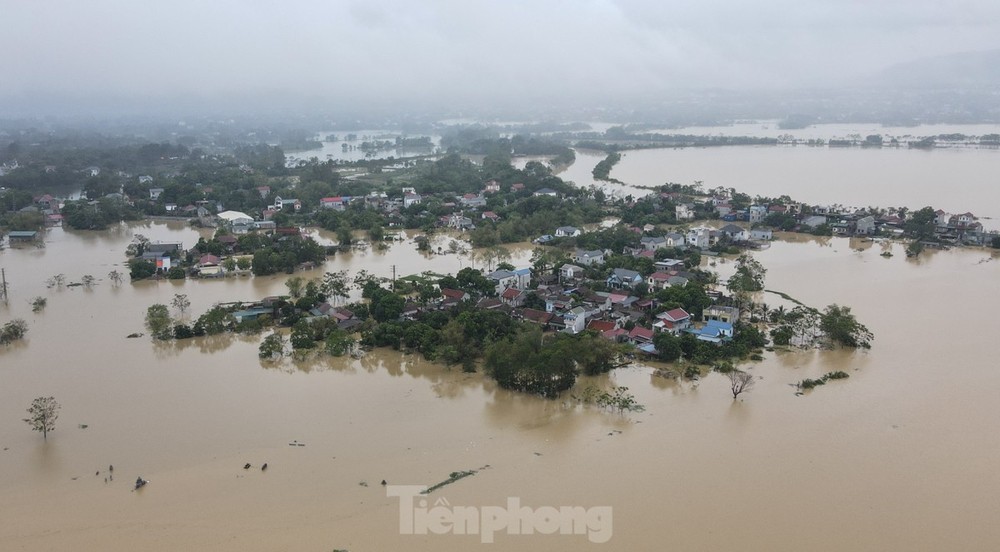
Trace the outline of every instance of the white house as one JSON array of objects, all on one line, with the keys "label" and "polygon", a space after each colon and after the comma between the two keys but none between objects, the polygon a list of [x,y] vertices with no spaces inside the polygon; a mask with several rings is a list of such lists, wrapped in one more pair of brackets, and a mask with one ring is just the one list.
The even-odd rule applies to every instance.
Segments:
[{"label": "white house", "polygon": [[817,215],[812,216],[808,217],[802,221],[802,225],[807,226],[811,228],[816,228],[822,225],[827,223],[827,219],[825,216]]},{"label": "white house", "polygon": [[686,241],[689,245],[703,249],[707,249],[711,244],[711,229],[707,227],[696,227],[689,230],[686,237]]},{"label": "white house", "polygon": [[297,199],[284,199],[279,196],[275,198],[275,202],[273,206],[274,210],[283,210],[289,208],[295,211],[299,211],[301,208],[301,202]]},{"label": "white house", "polygon": [[749,235],[746,230],[739,226],[734,224],[728,224],[719,229],[720,233],[733,241],[745,241],[749,239]]},{"label": "white house", "polygon": [[405,208],[422,203],[422,198],[419,194],[413,193],[406,193],[403,198],[403,204],[404,208]]},{"label": "white house", "polygon": [[553,189],[545,187],[540,189],[536,191],[531,195],[535,196],[545,196],[558,197],[558,192]]},{"label": "white house", "polygon": [[556,229],[555,234],[556,237],[575,237],[581,235],[581,232],[578,228],[570,226],[564,226]]},{"label": "white house", "polygon": [[875,218],[870,215],[856,220],[855,234],[860,235],[874,235],[876,231]]},{"label": "white house", "polygon": [[592,250],[588,251],[584,250],[577,250],[574,255],[574,262],[584,265],[591,266],[589,265],[599,264],[604,262],[604,253],[600,250]]},{"label": "white house", "polygon": [[653,251],[667,247],[668,243],[666,237],[644,237],[640,239],[640,246],[646,250]]},{"label": "white house", "polygon": [[160,187],[150,188],[149,190],[150,200],[158,200],[164,191],[164,188]]},{"label": "white house", "polygon": [[760,205],[751,205],[749,208],[749,222],[752,224],[761,222],[767,215],[768,211],[766,206]]},{"label": "white house", "polygon": [[320,199],[320,206],[323,208],[338,210],[342,211],[345,210],[346,206],[345,198],[338,196],[334,197],[325,197]]},{"label": "white house", "polygon": [[497,294],[503,293],[503,290],[513,287],[517,287],[517,275],[508,270],[495,270],[486,275],[496,286]]},{"label": "white house", "polygon": [[694,219],[695,215],[694,210],[694,205],[690,203],[681,203],[675,206],[675,215],[677,220],[690,220]]},{"label": "white house", "polygon": [[513,273],[515,277],[515,286],[523,289],[529,287],[531,281],[532,275],[530,268],[520,268],[514,270]]},{"label": "white house", "polygon": [[582,306],[577,306],[565,313],[563,317],[566,327],[565,332],[576,334],[582,332],[586,326],[586,311]]},{"label": "white house", "polygon": [[563,264],[559,271],[560,280],[564,281],[567,280],[576,280],[583,277],[585,270],[584,268],[570,264]]},{"label": "white house", "polygon": [[939,209],[935,211],[935,222],[937,226],[948,226],[950,221],[951,215],[946,212]]},{"label": "white house", "polygon": [[665,237],[667,247],[682,247],[686,244],[686,240],[684,235],[679,233],[668,233]]}]

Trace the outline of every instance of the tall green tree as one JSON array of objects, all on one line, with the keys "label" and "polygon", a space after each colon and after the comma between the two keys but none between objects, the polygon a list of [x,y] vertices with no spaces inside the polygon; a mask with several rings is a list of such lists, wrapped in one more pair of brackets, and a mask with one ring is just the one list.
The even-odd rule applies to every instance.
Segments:
[{"label": "tall green tree", "polygon": [[167,306],[162,304],[154,304],[148,308],[145,320],[146,326],[153,338],[159,340],[169,340],[172,336],[172,323]]}]

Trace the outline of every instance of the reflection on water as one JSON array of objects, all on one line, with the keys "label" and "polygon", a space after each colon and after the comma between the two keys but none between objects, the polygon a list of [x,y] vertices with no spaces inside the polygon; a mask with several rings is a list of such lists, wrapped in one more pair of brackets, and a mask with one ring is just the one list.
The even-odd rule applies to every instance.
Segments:
[{"label": "reflection on water", "polygon": [[[993,461],[1000,453],[993,405],[1000,378],[987,338],[1000,308],[1000,263],[983,250],[934,251],[908,261],[901,244],[799,236],[754,254],[768,268],[767,285],[811,305],[846,304],[876,335],[872,351],[795,351],[767,353],[764,361],[746,364],[761,380],[734,404],[725,379],[712,373],[693,383],[651,376],[655,365],[624,367],[607,376],[581,379],[581,385],[625,385],[647,409],[624,417],[566,399],[547,401],[498,389],[489,379],[424,361],[418,356],[382,349],[362,357],[262,363],[256,354],[260,336],[209,336],[168,344],[124,337],[142,329],[146,307],[185,292],[197,314],[217,301],[255,298],[284,291],[286,275],[213,281],[148,282],[116,288],[102,281],[90,291],[46,289],[44,279],[62,272],[72,281],[87,273],[101,277],[120,261],[130,233],[100,235],[51,229],[45,250],[3,250],[0,261],[13,285],[11,303],[0,318],[23,317],[29,322],[28,341],[0,351],[0,484],[0,550],[193,550],[358,549],[467,550],[472,540],[450,535],[417,538],[398,535],[398,505],[379,485],[361,486],[358,481],[431,484],[455,470],[492,467],[439,493],[459,505],[503,504],[510,495],[534,505],[608,505],[614,507],[614,549],[649,550],[662,545],[663,519],[685,530],[671,533],[671,546],[680,550],[802,550],[889,550],[990,550],[1000,539],[994,516],[1000,484]],[[320,271],[367,268],[381,276],[424,271],[457,272],[458,255],[422,255],[402,241],[383,254],[371,251],[334,256]],[[47,444],[20,421],[34,396],[53,395],[64,407]],[[496,550],[577,550],[584,539],[501,536]],[[183,225],[152,223],[141,230],[152,239],[194,242],[200,233]],[[851,376],[797,397],[793,383],[839,369]],[[131,493],[124,483],[140,475],[152,482],[140,493]],[[27,300],[38,294],[50,300],[44,312],[32,313]],[[106,485],[95,473],[113,462],[117,481]],[[528,261],[531,246],[514,246],[517,265]],[[270,470],[242,470],[243,464],[266,462]],[[775,519],[792,531],[774,531]]]}]

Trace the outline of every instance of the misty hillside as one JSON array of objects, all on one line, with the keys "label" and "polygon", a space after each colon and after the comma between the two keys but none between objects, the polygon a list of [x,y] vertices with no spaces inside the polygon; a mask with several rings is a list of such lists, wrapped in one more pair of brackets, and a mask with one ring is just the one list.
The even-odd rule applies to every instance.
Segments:
[{"label": "misty hillside", "polygon": [[1000,85],[1000,49],[986,51],[961,53],[923,58],[908,62],[891,65],[873,77],[872,84],[879,86],[910,88],[974,88]]}]

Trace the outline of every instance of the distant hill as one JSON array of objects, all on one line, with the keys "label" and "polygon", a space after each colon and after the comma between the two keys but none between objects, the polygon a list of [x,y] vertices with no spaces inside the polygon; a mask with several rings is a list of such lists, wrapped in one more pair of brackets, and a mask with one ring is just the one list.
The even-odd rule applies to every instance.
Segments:
[{"label": "distant hill", "polygon": [[1000,49],[985,51],[961,53],[923,58],[908,62],[893,65],[872,76],[870,84],[880,87],[905,88],[974,88],[1000,86]]}]

